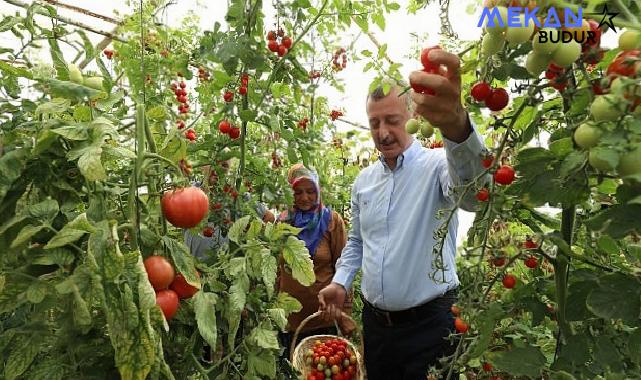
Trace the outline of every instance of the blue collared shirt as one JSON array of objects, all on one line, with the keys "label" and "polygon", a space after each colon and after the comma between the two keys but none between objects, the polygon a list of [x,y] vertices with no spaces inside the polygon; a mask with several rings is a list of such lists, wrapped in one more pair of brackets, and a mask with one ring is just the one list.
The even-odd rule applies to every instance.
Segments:
[{"label": "blue collared shirt", "polygon": [[[351,198],[351,229],[348,236],[348,241],[337,263],[333,281],[349,289],[358,269],[362,268],[361,290],[365,298],[377,307],[389,311],[402,310],[417,306],[436,298],[459,285],[455,265],[457,222],[456,214],[452,218],[443,250],[443,258],[446,269],[444,282],[441,270],[435,274],[432,251],[435,244],[434,233],[446,218],[437,220],[436,215],[439,210],[451,208],[459,195],[452,195],[450,189],[468,182],[484,171],[480,158],[485,146],[477,132],[473,131],[463,143],[457,143],[444,139],[444,149],[425,149],[415,139],[397,160],[397,167],[391,171],[383,159],[364,169],[357,178],[353,186]],[[473,211],[476,206],[475,191],[470,191],[461,205],[464,210]]]}]

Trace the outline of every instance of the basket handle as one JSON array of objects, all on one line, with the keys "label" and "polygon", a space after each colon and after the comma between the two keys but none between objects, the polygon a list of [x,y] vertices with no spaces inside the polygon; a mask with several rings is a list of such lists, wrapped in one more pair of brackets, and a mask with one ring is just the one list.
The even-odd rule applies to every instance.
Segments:
[{"label": "basket handle", "polygon": [[[299,334],[304,326],[310,321],[315,318],[319,317],[322,313],[321,311],[317,311],[307,317],[300,323],[295,332],[290,346],[290,361],[292,360]],[[358,325],[349,315],[341,311],[342,318],[346,318],[354,323],[355,327],[355,331],[357,331],[360,336],[359,345],[359,351],[362,356],[364,352],[362,334]],[[342,332],[335,318],[334,323],[337,328],[337,332],[342,335]]]}]

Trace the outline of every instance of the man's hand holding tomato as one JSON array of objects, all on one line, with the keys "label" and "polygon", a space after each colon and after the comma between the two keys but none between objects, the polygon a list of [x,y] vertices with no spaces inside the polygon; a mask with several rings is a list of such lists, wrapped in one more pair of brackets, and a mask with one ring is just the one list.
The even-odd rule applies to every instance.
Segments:
[{"label": "man's hand holding tomato", "polygon": [[472,131],[468,115],[461,102],[461,91],[460,60],[457,55],[448,52],[437,47],[425,49],[422,55],[422,62],[425,69],[412,72],[409,78],[413,88],[420,87],[429,89],[424,93],[412,92],[411,97],[415,104],[415,114],[421,115],[434,126],[440,129],[445,138],[458,143],[465,141]]}]

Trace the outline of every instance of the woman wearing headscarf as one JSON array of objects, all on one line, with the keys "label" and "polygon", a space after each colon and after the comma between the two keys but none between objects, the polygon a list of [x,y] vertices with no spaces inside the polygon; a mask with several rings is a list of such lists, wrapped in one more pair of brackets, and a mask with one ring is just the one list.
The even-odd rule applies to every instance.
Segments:
[{"label": "woman wearing headscarf", "polygon": [[[279,217],[279,222],[285,222],[302,229],[297,237],[304,241],[314,265],[316,280],[311,286],[303,286],[292,277],[284,268],[283,259],[280,263],[277,283],[280,291],[286,292],[298,300],[302,305],[301,311],[289,315],[287,333],[282,335],[283,342],[286,348],[285,355],[289,356],[289,348],[293,334],[304,319],[319,310],[318,292],[330,283],[335,272],[335,265],[346,243],[347,235],[343,219],[338,213],[324,206],[321,200],[320,185],[318,175],[315,171],[307,168],[301,164],[296,164],[288,170],[288,181],[292,188],[294,195],[294,204],[291,209],[282,213]],[[334,323],[324,321],[320,318],[315,318],[307,323],[299,335],[299,340],[312,335],[337,334]],[[355,327],[352,321],[345,319],[338,321],[343,333],[349,334]],[[351,311],[352,297],[349,296],[343,309],[348,315]]]}]

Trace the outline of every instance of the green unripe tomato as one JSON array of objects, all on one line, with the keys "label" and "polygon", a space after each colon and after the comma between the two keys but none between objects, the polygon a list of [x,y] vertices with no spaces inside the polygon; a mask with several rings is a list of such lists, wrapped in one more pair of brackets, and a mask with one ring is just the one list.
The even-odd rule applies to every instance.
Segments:
[{"label": "green unripe tomato", "polygon": [[574,140],[578,146],[584,149],[588,149],[593,147],[597,145],[600,139],[602,133],[596,124],[591,122],[587,122],[582,124],[575,130],[574,135]]},{"label": "green unripe tomato", "polygon": [[78,67],[74,64],[69,64],[68,68],[69,72],[69,80],[75,83],[82,84],[83,82],[83,77],[82,73]]},{"label": "green unripe tomato", "polygon": [[420,131],[422,136],[426,138],[430,138],[434,133],[434,127],[427,121],[423,121],[420,126]]},{"label": "green unripe tomato", "polygon": [[412,118],[408,120],[405,125],[405,129],[408,133],[413,134],[417,133],[419,129],[419,125],[420,125],[419,121],[413,118]]}]

